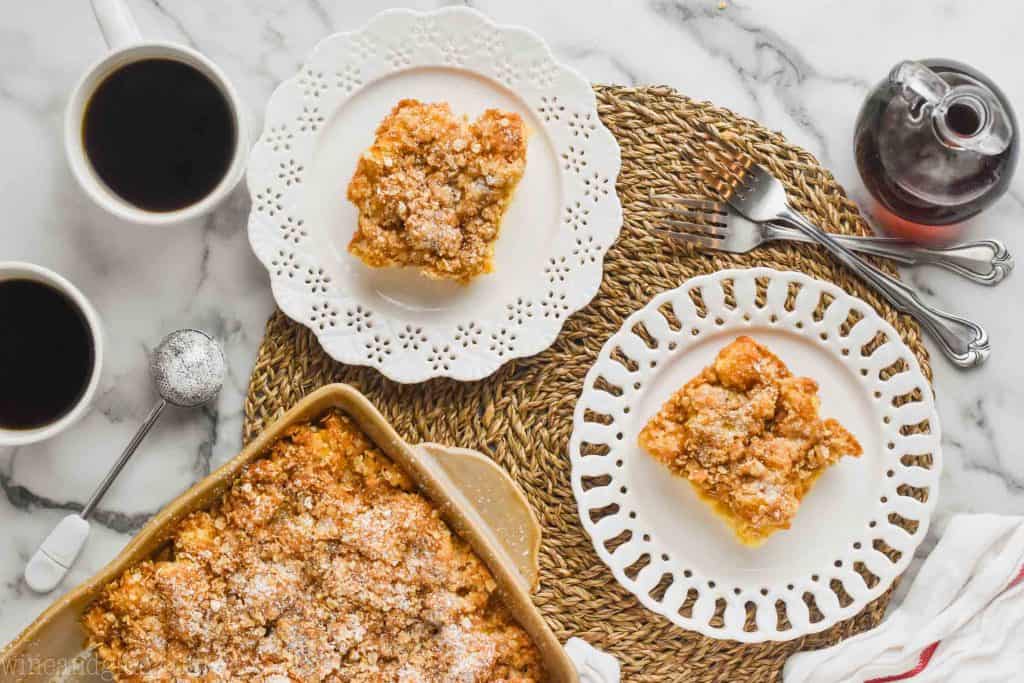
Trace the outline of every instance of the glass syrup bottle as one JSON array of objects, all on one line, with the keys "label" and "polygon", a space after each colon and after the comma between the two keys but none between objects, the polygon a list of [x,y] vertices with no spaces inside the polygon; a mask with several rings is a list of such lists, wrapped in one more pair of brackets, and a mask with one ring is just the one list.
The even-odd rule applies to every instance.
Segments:
[{"label": "glass syrup bottle", "polygon": [[902,237],[922,241],[945,240],[956,235],[955,224],[974,216],[999,198],[1008,188],[1018,157],[1017,123],[1012,108],[1002,92],[987,77],[967,65],[948,60],[901,61],[869,95],[858,116],[854,140],[856,164],[864,183],[879,205],[874,212],[889,231]]}]

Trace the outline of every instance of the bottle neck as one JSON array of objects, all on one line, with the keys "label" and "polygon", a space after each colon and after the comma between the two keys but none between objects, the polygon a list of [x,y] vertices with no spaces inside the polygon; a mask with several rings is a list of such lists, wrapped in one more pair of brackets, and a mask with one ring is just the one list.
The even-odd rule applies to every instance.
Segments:
[{"label": "bottle neck", "polygon": [[990,134],[992,114],[984,100],[973,93],[952,93],[934,108],[931,119],[937,137],[945,146],[955,149],[975,149],[981,138]]},{"label": "bottle neck", "polygon": [[936,136],[941,144],[955,150],[965,150],[988,156],[1000,154],[1009,146],[1015,133],[1012,118],[995,93],[983,84],[965,74],[958,73],[944,77],[921,62],[905,61],[897,65],[890,74],[890,81],[897,86],[907,105],[912,124],[919,125],[926,116],[930,120]]}]

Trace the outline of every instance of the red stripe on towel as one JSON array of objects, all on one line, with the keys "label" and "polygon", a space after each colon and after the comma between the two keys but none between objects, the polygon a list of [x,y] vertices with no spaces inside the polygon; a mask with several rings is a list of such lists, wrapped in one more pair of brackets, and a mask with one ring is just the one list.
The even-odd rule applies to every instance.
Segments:
[{"label": "red stripe on towel", "polygon": [[909,679],[919,674],[926,668],[939,644],[938,640],[924,649],[921,654],[917,665],[912,669],[904,673],[872,679],[864,683],[889,683]]},{"label": "red stripe on towel", "polygon": [[[936,641],[924,649],[921,654],[917,665],[913,669],[899,674],[871,679],[864,683],[890,683],[910,679],[922,672],[927,667],[941,641]],[[1024,582],[1024,567],[1023,565],[1015,578],[1011,581],[1003,592],[1007,591]]]},{"label": "red stripe on towel", "polygon": [[1023,582],[1024,582],[1024,566],[1022,566],[1021,570],[1013,581],[1009,585],[1006,590],[1011,589]]}]

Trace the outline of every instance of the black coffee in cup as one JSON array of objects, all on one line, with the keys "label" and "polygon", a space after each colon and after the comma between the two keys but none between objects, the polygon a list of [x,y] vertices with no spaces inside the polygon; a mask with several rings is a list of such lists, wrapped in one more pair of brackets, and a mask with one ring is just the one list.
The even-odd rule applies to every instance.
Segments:
[{"label": "black coffee in cup", "polygon": [[94,340],[87,319],[78,305],[67,296],[50,285],[30,279],[0,280],[0,406],[0,428],[11,430],[35,429],[55,422],[72,410],[81,400],[89,385],[96,361]]},{"label": "black coffee in cup", "polygon": [[147,211],[164,212],[180,210],[200,201],[216,188],[230,168],[237,143],[234,115],[227,98],[218,86],[193,66],[173,59],[151,58],[128,63],[108,75],[94,91],[85,108],[82,133],[86,154],[94,170],[111,191],[132,205]]}]

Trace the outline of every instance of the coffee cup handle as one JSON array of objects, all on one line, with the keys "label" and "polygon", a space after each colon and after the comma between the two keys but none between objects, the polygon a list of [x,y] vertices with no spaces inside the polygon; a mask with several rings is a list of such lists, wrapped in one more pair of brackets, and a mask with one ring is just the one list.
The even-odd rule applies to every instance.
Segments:
[{"label": "coffee cup handle", "polygon": [[125,0],[91,0],[94,13],[108,47],[113,50],[118,49],[141,42],[142,36]]}]

